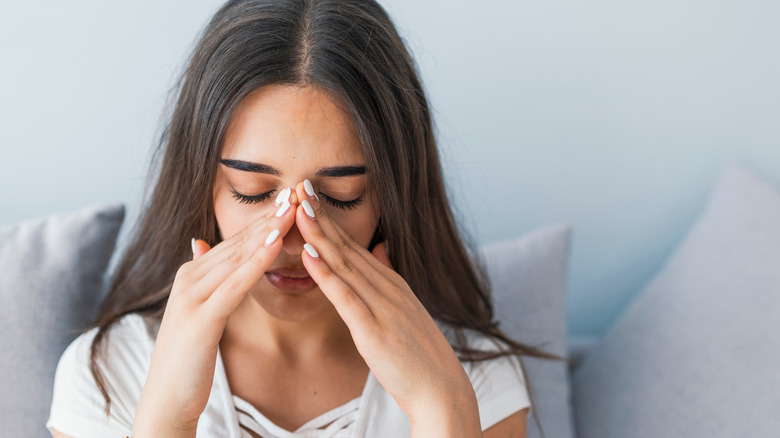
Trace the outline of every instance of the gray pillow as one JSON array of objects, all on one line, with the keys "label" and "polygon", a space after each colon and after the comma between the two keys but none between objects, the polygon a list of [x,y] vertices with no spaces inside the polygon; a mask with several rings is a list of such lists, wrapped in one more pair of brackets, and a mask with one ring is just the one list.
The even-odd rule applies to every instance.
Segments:
[{"label": "gray pillow", "polygon": [[0,357],[0,422],[3,436],[16,437],[51,437],[45,426],[51,401],[54,375],[59,358],[68,344],[91,323],[96,311],[106,268],[112,254],[118,232],[124,218],[124,207],[120,205],[90,206],[77,212],[28,221],[12,226],[0,228],[0,348],[4,352]]},{"label": "gray pillow", "polygon": [[633,301],[573,374],[573,397],[578,433],[581,438],[668,437],[758,437],[779,436],[780,416],[776,411],[780,403],[780,329],[780,192],[736,163],[730,163],[722,174],[703,214],[660,272]]},{"label": "gray pillow", "polygon": [[[484,261],[492,284],[492,291],[496,316],[502,330],[516,341],[537,347],[566,358],[566,281],[572,226],[569,222],[545,226],[528,233],[514,240],[485,245],[480,248],[480,254]],[[566,362],[523,357],[533,398],[533,409],[537,412],[545,436],[551,438],[573,438],[573,431],[567,366]],[[529,416],[527,437],[531,438],[540,437],[534,418]]]}]

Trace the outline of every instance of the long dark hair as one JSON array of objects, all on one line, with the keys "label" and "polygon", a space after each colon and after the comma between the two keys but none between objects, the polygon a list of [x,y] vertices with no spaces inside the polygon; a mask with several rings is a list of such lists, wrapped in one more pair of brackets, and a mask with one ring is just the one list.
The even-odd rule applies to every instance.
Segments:
[{"label": "long dark hair", "polygon": [[[166,122],[153,156],[142,209],[92,328],[99,328],[91,346],[90,369],[106,401],[106,413],[110,413],[110,402],[96,358],[105,344],[110,326],[133,311],[143,316],[151,335],[156,335],[178,267],[191,259],[190,239],[195,236],[215,246],[220,240],[213,207],[212,190],[226,128],[239,103],[254,89],[271,84],[314,86],[326,92],[351,115],[364,150],[369,183],[380,205],[382,236],[387,243],[392,264],[412,288],[433,318],[456,329],[455,349],[462,361],[479,361],[510,354],[567,360],[508,338],[495,324],[486,273],[472,258],[460,234],[446,196],[429,107],[414,63],[386,11],[373,0],[249,0],[228,2],[219,9],[199,37],[181,77],[175,84],[166,107]],[[471,329],[506,343],[506,351],[485,353],[466,346],[463,329]]]}]

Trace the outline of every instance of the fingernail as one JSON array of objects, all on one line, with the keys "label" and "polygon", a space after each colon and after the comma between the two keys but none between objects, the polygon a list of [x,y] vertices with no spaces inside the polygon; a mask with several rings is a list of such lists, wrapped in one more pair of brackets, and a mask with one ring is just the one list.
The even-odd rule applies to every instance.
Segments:
[{"label": "fingernail", "polygon": [[191,245],[193,256],[195,253],[195,238],[192,238],[191,241]]},{"label": "fingernail", "polygon": [[289,187],[284,189],[278,194],[274,204],[276,207],[285,202],[289,202],[289,198],[292,190]]},{"label": "fingernail", "polygon": [[277,239],[281,232],[277,229],[273,229],[269,234],[266,239],[264,244],[266,247],[270,245]]},{"label": "fingernail", "polygon": [[319,256],[317,252],[314,248],[313,246],[308,243],[306,243],[305,245],[304,243],[304,248],[309,255],[314,258],[319,258]]},{"label": "fingernail", "polygon": [[276,215],[276,217],[281,217],[287,210],[290,206],[291,204],[288,202],[284,202],[277,212]]},{"label": "fingernail", "polygon": [[307,179],[304,180],[304,185],[305,191],[309,197],[319,200],[314,190],[311,182]]},{"label": "fingernail", "polygon": [[313,219],[315,218],[315,214],[313,209],[311,205],[307,200],[303,200],[301,204],[305,212],[309,217]]}]

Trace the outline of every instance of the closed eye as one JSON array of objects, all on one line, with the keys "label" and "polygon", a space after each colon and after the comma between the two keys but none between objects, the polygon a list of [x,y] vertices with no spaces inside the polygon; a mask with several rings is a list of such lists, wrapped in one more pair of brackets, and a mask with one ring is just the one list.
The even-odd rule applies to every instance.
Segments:
[{"label": "closed eye", "polygon": [[[275,193],[276,189],[256,195],[245,195],[238,192],[234,189],[230,189],[234,198],[238,200],[242,204],[255,204],[263,202],[267,200]],[[338,200],[320,192],[326,202],[334,206],[343,210],[351,210],[356,208],[362,203],[363,197],[361,196],[355,199],[347,201]]]},{"label": "closed eye", "polygon": [[350,210],[354,209],[361,203],[363,199],[362,195],[355,199],[348,201],[343,201],[335,199],[321,192],[320,191],[320,195],[322,195],[326,202],[334,206],[343,210]]},{"label": "closed eye", "polygon": [[241,204],[254,204],[262,202],[266,200],[276,191],[275,189],[267,192],[256,195],[246,195],[239,193],[234,189],[231,189],[234,198],[238,200]]}]

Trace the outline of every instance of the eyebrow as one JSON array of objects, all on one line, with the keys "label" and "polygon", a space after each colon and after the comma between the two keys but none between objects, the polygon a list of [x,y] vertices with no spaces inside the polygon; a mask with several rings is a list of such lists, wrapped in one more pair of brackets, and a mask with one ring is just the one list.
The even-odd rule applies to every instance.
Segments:
[{"label": "eyebrow", "polygon": [[[261,173],[279,176],[280,172],[275,168],[266,164],[250,162],[240,160],[222,159],[219,162],[228,167],[239,170],[257,173]],[[336,166],[334,167],[328,167],[319,169],[315,172],[315,176],[322,177],[340,177],[362,175],[366,173],[366,166]]]}]

